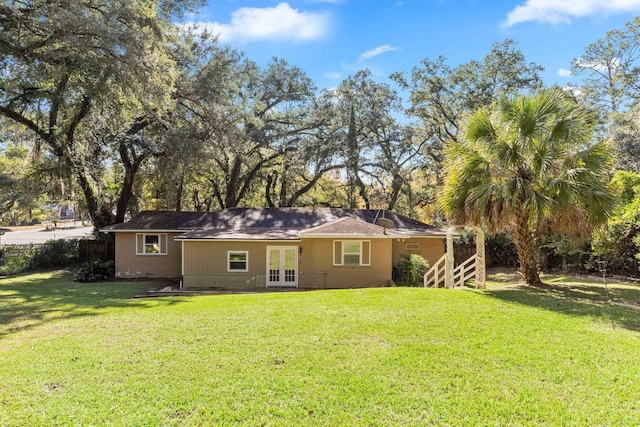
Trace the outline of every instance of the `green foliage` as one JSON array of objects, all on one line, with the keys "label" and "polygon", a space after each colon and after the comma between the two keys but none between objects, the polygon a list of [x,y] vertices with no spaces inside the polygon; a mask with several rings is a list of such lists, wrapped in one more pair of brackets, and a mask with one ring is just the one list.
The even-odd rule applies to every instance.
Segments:
[{"label": "green foliage", "polygon": [[615,166],[619,169],[631,171],[640,172],[640,105],[636,105],[629,109],[620,113],[611,113],[610,138],[615,155]]},{"label": "green foliage", "polygon": [[636,277],[640,277],[639,263],[640,259],[640,174],[633,172],[618,171],[614,177],[612,182],[618,193],[620,204],[613,212],[608,222],[608,227],[595,234],[592,245],[595,257],[600,260],[606,260],[608,272]]},{"label": "green foliage", "polygon": [[29,268],[29,264],[31,257],[31,251],[27,250],[17,250],[6,246],[1,249],[3,251],[4,265],[0,266],[0,275],[14,275],[25,271]]},{"label": "green foliage", "polygon": [[28,265],[28,269],[32,270],[54,268],[66,268],[76,264],[78,259],[78,239],[73,239],[65,240],[62,239],[58,240],[50,240],[35,249],[29,259]]},{"label": "green foliage", "polygon": [[397,267],[400,271],[401,276],[398,284],[401,286],[408,286],[419,287],[423,285],[423,278],[429,269],[430,266],[428,260],[417,254],[401,254],[402,260],[401,264]]},{"label": "green foliage", "polygon": [[[0,89],[0,115],[28,133],[31,140],[37,139],[34,149],[35,154],[58,160],[57,168],[51,168],[50,178],[70,180],[77,185],[86,202],[86,207],[97,228],[114,222],[113,208],[116,204],[116,218],[122,220],[131,195],[130,190],[139,167],[148,157],[157,153],[154,146],[155,139],[146,134],[173,105],[179,60],[176,50],[178,28],[170,21],[201,1],[155,0],[94,2],[87,0],[57,2],[9,2],[2,6],[2,49],[0,60],[3,71]],[[106,166],[114,163],[125,169],[120,181],[122,191],[116,203],[102,192],[107,171]]]},{"label": "green foliage", "polygon": [[544,271],[560,271],[568,273],[580,273],[590,269],[590,267],[593,263],[593,257],[590,242],[585,242],[577,243],[572,241],[566,236],[549,236],[541,247],[541,266]]},{"label": "green foliage", "polygon": [[485,244],[487,261],[489,261],[491,266],[500,267],[516,267],[518,262],[517,250],[512,238],[508,233],[498,233],[486,236]]},{"label": "green foliage", "polygon": [[86,283],[87,282],[97,282],[106,280],[114,276],[114,263],[111,261],[94,260],[83,263],[75,272],[73,276],[74,281]]}]

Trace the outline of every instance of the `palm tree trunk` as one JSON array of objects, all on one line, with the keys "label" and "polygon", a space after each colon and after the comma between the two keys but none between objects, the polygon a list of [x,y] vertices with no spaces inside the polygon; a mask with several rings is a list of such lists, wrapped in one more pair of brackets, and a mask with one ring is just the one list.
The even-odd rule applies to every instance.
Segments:
[{"label": "palm tree trunk", "polygon": [[543,284],[540,278],[537,266],[537,249],[536,244],[529,226],[528,218],[519,206],[514,213],[511,229],[514,242],[517,249],[520,267],[519,268],[520,275],[525,284],[529,286],[542,286]]}]

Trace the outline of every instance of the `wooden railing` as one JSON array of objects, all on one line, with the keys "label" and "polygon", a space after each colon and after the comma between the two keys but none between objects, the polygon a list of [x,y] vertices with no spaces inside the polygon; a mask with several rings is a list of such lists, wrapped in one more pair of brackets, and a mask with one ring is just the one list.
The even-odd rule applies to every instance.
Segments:
[{"label": "wooden railing", "polygon": [[476,265],[477,255],[473,255],[464,262],[458,266],[454,269],[453,282],[453,287],[459,287],[464,286],[466,281],[476,277]]},{"label": "wooden railing", "polygon": [[[451,287],[460,287],[464,286],[465,282],[476,277],[477,261],[477,255],[473,255],[454,269]],[[431,268],[423,277],[424,287],[447,287],[446,278],[446,255],[443,255]]]},{"label": "wooden railing", "polygon": [[446,253],[436,262],[424,276],[424,287],[440,287],[440,284],[445,285],[446,261]]}]

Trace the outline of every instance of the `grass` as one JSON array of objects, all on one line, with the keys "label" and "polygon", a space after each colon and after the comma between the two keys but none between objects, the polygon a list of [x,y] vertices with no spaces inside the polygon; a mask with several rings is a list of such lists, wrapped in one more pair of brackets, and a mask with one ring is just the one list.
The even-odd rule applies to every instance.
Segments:
[{"label": "grass", "polygon": [[[139,299],[129,298],[150,285],[142,282],[77,284],[64,272],[19,276],[0,281],[0,426],[99,425],[318,425],[406,426],[411,425],[637,425],[640,415],[640,311],[606,304],[603,284],[562,277],[546,277],[560,289],[545,291],[505,287],[509,282],[497,276],[486,291],[398,288]],[[610,285],[612,299],[640,301],[640,287]]]}]

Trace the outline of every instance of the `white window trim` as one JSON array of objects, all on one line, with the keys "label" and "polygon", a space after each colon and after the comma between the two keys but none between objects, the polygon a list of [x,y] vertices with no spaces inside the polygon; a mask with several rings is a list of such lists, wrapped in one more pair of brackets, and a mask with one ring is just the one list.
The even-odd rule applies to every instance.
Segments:
[{"label": "white window trim", "polygon": [[[356,267],[367,266],[371,265],[371,240],[335,240],[333,244],[333,258],[334,266]],[[345,252],[344,249],[345,243],[352,243],[357,242],[359,245],[360,264],[345,264],[344,261]],[[341,263],[336,264],[335,261],[336,257],[335,250],[335,242],[340,242],[341,246]],[[369,253],[368,254],[369,263],[365,264],[363,262],[364,253],[363,252],[363,242],[368,242]]]},{"label": "white window trim", "polygon": [[[248,272],[249,270],[249,252],[245,250],[230,250],[228,251],[227,252],[227,272],[230,273],[237,273]],[[240,254],[238,253],[244,254],[246,258],[245,262],[245,266],[246,266],[244,270],[236,269],[231,269],[231,254]]]},{"label": "white window trim", "polygon": [[[142,247],[139,247],[139,243],[138,234],[136,234],[136,255],[151,256],[163,256],[167,255],[167,248],[162,245],[164,235],[164,241],[168,244],[168,240],[166,233],[140,233],[142,236]],[[158,236],[159,253],[149,253],[145,252],[145,242],[147,236]]]}]

